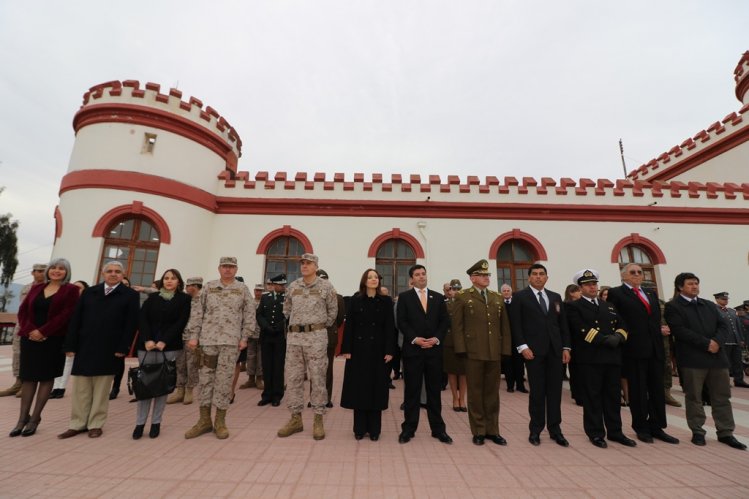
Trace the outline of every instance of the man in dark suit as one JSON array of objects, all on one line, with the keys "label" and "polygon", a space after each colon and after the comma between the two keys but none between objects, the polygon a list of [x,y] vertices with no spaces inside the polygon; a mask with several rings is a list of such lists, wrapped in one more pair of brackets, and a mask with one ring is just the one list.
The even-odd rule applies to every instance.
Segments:
[{"label": "man in dark suit", "polygon": [[432,435],[443,443],[452,444],[452,439],[446,432],[445,424],[441,415],[441,383],[443,363],[442,352],[442,343],[449,325],[449,318],[443,294],[427,289],[427,275],[425,267],[417,264],[408,269],[413,284],[413,288],[400,294],[397,303],[397,325],[403,336],[402,355],[405,387],[404,400],[404,412],[405,418],[399,438],[399,443],[407,443],[413,437],[418,426],[422,384],[425,385],[427,397],[427,413]]},{"label": "man in dark suit", "polygon": [[622,285],[609,290],[607,301],[613,303],[623,321],[629,336],[623,347],[622,373],[628,384],[630,410],[632,418],[632,427],[640,441],[652,443],[654,438],[676,445],[680,440],[667,434],[663,429],[667,427],[665,406],[664,371],[664,346],[661,322],[661,312],[657,295],[653,291],[642,288],[643,274],[642,268],[637,264],[631,263],[624,266],[621,273]]},{"label": "man in dark suit", "polygon": [[284,394],[284,369],[286,346],[286,320],[283,314],[283,305],[285,298],[286,274],[280,274],[269,279],[273,290],[262,295],[256,313],[256,318],[260,331],[259,339],[261,348],[262,370],[264,374],[264,388],[258,406],[264,406],[270,404],[274,407],[279,406]]},{"label": "man in dark suit", "polygon": [[710,394],[712,414],[719,441],[736,449],[744,450],[748,447],[736,439],[733,434],[735,426],[730,399],[729,364],[724,347],[729,335],[728,326],[713,303],[698,297],[699,293],[699,279],[693,273],[681,273],[675,277],[675,291],[679,294],[666,304],[664,315],[677,344],[676,355],[685,394],[687,423],[692,433],[692,443],[699,446],[706,446],[704,424],[706,418],[702,400],[702,387],[707,386]]},{"label": "man in dark suit", "polygon": [[584,411],[583,423],[585,432],[593,445],[602,448],[608,447],[604,437],[630,447],[636,447],[636,442],[623,434],[620,408],[621,346],[626,341],[628,334],[624,329],[615,307],[611,303],[598,301],[598,273],[594,270],[586,269],[578,272],[573,278],[573,283],[580,286],[582,297],[566,304],[571,332],[571,339],[575,354],[576,372],[579,382],[579,389]]},{"label": "man in dark suit", "polygon": [[466,356],[465,365],[468,389],[468,410],[470,426],[474,445],[483,445],[486,438],[498,445],[507,445],[506,441],[499,433],[498,417],[500,408],[499,391],[501,354],[508,355],[511,347],[509,322],[503,301],[498,293],[488,289],[490,282],[489,266],[487,260],[481,260],[467,270],[472,284],[471,288],[459,292],[455,300],[452,317],[452,328],[456,354]]},{"label": "man in dark suit", "polygon": [[529,399],[530,429],[529,442],[534,445],[540,445],[540,433],[546,426],[552,439],[558,444],[565,447],[569,445],[561,430],[562,366],[570,361],[570,337],[566,315],[560,294],[544,289],[548,277],[546,268],[540,264],[532,264],[528,271],[530,286],[514,294],[510,311],[511,330],[514,344],[526,363],[530,392]]},{"label": "man in dark suit", "polygon": [[[519,353],[513,344],[510,355],[503,355],[502,362],[502,372],[505,376],[508,393],[512,393],[516,391],[523,393],[529,393],[525,386],[525,369],[523,357]],[[505,305],[505,308],[509,318],[513,292],[511,285],[504,283],[500,288],[500,292]]]},{"label": "man in dark suit", "polygon": [[123,265],[117,261],[109,261],[101,268],[104,282],[86,289],[82,294],[72,318],[63,348],[67,356],[74,357],[72,372],[74,379],[71,416],[68,430],[57,436],[63,440],[88,430],[89,437],[96,438],[102,435],[102,427],[106,421],[109,401],[109,391],[118,364],[117,360],[124,357],[129,350],[138,323],[139,313],[139,293],[121,283],[124,276]]}]

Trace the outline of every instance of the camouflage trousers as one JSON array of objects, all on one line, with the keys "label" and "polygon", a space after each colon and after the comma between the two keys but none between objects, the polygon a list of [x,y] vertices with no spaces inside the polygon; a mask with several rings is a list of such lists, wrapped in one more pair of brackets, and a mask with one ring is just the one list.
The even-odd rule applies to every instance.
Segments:
[{"label": "camouflage trousers", "polygon": [[247,352],[246,371],[249,377],[256,376],[263,376],[260,342],[258,338],[250,338],[248,341]]},{"label": "camouflage trousers", "polygon": [[186,341],[184,343],[184,348],[178,352],[176,359],[177,377],[176,387],[181,388],[185,387],[191,389],[198,385],[200,367],[198,364],[198,358],[195,351],[187,348]]},{"label": "camouflage trousers", "polygon": [[326,373],[328,364],[327,351],[328,338],[326,330],[312,332],[288,333],[285,363],[286,397],[288,407],[291,413],[301,413],[304,406],[304,385],[305,373],[309,373],[310,387],[310,401],[315,414],[324,414],[328,396],[326,386]]},{"label": "camouflage trousers", "polygon": [[17,327],[13,330],[12,351],[12,371],[15,378],[20,378],[20,348],[21,338],[17,335],[18,329]]},{"label": "camouflage trousers", "polygon": [[201,347],[201,365],[199,375],[199,402],[201,407],[213,405],[218,409],[226,410],[229,406],[232,393],[231,386],[236,363],[239,352],[236,345],[210,345]]}]

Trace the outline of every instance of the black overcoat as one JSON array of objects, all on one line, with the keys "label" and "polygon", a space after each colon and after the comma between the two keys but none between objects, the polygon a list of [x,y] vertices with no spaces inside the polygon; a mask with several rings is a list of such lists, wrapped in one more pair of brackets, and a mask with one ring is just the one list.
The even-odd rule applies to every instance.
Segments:
[{"label": "black overcoat", "polygon": [[360,410],[383,410],[388,409],[390,365],[384,362],[385,355],[393,355],[395,347],[395,329],[393,313],[393,303],[390,297],[378,295],[372,298],[358,294],[350,299],[342,342],[341,354],[350,354],[351,358],[346,361],[341,399],[341,407]]},{"label": "black overcoat", "polygon": [[150,294],[142,306],[140,313],[138,344],[138,350],[145,350],[145,342],[150,341],[157,342],[161,341],[165,343],[164,351],[171,351],[183,349],[182,335],[190,317],[191,305],[191,296],[178,290],[170,300],[163,299],[158,292]]},{"label": "black overcoat", "polygon": [[85,289],[81,296],[71,319],[63,350],[76,353],[72,370],[72,375],[93,376],[114,375],[121,363],[116,361],[115,353],[128,354],[137,326],[139,317],[139,293],[121,283],[108,295],[104,295],[104,283]]}]

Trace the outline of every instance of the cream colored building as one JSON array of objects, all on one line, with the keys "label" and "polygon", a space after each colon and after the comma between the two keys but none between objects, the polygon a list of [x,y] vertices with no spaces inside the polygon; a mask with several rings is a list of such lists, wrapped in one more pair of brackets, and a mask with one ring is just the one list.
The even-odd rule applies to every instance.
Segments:
[{"label": "cream colored building", "polygon": [[399,291],[406,287],[408,265],[417,262],[426,265],[434,289],[455,276],[468,283],[464,270],[481,257],[491,262],[495,290],[504,282],[524,287],[526,269],[533,261],[542,260],[550,272],[549,288],[562,292],[576,270],[589,266],[601,271],[601,284],[618,285],[620,262],[641,261],[663,297],[670,297],[675,274],[689,270],[702,278],[702,295],[724,290],[741,299],[749,297],[749,51],[743,55],[734,73],[739,108],[631,173],[627,179],[598,179],[438,176],[321,173],[251,172],[239,170],[242,143],[237,133],[220,114],[194,97],[186,99],[179,90],[131,81],[113,81],[91,87],[73,121],[76,137],[68,171],[61,183],[54,255],[68,257],[79,278],[97,282],[97,268],[104,259],[117,258],[126,263],[133,283],[148,284],[168,268],[177,268],[186,276],[214,277],[220,255],[237,255],[241,274],[250,285],[282,271],[296,275],[295,255],[313,251],[341,294],[353,293],[365,268],[376,266]]}]

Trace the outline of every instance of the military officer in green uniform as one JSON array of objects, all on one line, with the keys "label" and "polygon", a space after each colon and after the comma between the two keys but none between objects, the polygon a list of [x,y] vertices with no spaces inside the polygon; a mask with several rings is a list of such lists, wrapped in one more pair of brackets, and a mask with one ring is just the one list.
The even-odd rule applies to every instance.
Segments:
[{"label": "military officer in green uniform", "polygon": [[506,445],[506,440],[500,435],[498,422],[499,410],[499,401],[500,363],[501,355],[509,355],[511,351],[511,336],[508,316],[501,295],[488,289],[491,274],[487,260],[480,260],[466,271],[470,278],[472,286],[459,292],[456,297],[452,317],[452,330],[456,355],[465,355],[465,366],[468,390],[468,416],[474,444],[483,445],[486,438],[499,445]]}]

